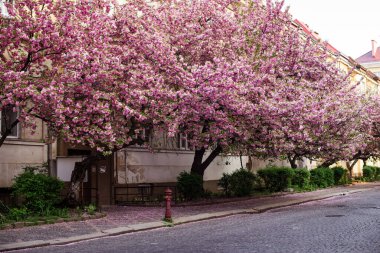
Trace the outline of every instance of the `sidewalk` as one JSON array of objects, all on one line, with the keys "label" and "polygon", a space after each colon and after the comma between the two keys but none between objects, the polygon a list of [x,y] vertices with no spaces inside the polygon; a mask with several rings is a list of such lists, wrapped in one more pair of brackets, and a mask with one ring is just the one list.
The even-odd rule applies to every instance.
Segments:
[{"label": "sidewalk", "polygon": [[[51,245],[59,245],[84,240],[145,230],[167,226],[161,221],[164,215],[164,207],[112,206],[103,210],[108,215],[101,219],[76,222],[70,222],[5,230],[0,230],[0,251],[4,251],[18,249]],[[365,191],[380,187],[380,183],[368,183],[366,184],[358,184],[353,186],[325,189],[312,192],[290,194],[279,196],[248,199],[234,202],[195,206],[178,206],[172,208],[172,214],[175,225],[202,220],[238,214],[251,213],[260,213],[271,209],[289,206],[322,199],[356,193]]]}]

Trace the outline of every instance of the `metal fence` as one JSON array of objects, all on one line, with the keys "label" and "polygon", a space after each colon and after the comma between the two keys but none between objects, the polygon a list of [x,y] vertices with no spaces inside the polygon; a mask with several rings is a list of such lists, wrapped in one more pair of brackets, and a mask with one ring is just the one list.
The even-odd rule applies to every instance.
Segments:
[{"label": "metal fence", "polygon": [[133,186],[114,186],[114,194],[115,204],[122,205],[145,204],[159,204],[164,202],[165,198],[165,190],[169,188],[172,190],[172,201],[176,204],[178,200],[178,194],[176,185],[165,185],[145,184],[141,184]]}]

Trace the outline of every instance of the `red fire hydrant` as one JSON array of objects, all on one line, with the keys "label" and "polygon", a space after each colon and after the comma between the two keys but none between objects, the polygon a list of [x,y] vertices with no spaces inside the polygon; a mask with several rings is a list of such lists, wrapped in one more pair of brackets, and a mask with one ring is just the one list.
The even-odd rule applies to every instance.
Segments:
[{"label": "red fire hydrant", "polygon": [[172,194],[172,190],[168,188],[165,191],[166,208],[165,213],[165,221],[172,222],[171,211],[171,204]]}]

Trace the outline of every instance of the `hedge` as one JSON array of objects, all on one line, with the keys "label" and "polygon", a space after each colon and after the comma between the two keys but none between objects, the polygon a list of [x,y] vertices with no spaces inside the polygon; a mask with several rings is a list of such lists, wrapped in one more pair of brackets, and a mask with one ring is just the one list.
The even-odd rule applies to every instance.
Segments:
[{"label": "hedge", "polygon": [[200,175],[184,171],[182,172],[181,172],[177,178],[177,187],[179,192],[185,200],[192,200],[200,198],[203,194],[204,190],[203,189],[203,180],[201,176]]},{"label": "hedge", "polygon": [[334,184],[337,185],[341,184],[345,184],[347,183],[347,179],[348,171],[342,167],[336,166],[338,167],[333,167],[332,169],[334,176]]},{"label": "hedge", "polygon": [[286,167],[278,167],[272,166],[274,167],[268,167],[264,169],[262,169],[257,172],[259,176],[264,182],[265,186],[269,191],[274,192],[282,191],[286,189],[291,187],[292,180],[294,173],[294,169]]},{"label": "hedge", "polygon": [[301,188],[305,187],[305,186],[309,185],[310,181],[310,171],[306,169],[302,168],[298,169],[296,169],[294,170],[294,174],[292,180],[292,185],[297,186]]},{"label": "hedge", "polygon": [[310,181],[312,185],[323,188],[331,186],[334,184],[334,174],[333,170],[329,168],[319,167],[310,171],[311,175]]},{"label": "hedge", "polygon": [[230,196],[235,196],[239,197],[244,196],[248,196],[252,193],[254,186],[254,185],[256,178],[255,174],[247,170],[243,169],[239,169],[232,173],[233,174],[223,173],[223,177],[219,180],[218,185],[222,187],[225,195]]}]

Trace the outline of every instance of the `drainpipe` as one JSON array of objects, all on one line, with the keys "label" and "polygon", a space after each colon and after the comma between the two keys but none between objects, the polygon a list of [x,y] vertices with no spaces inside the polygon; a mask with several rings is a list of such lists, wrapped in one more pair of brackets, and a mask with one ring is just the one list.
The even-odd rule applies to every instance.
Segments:
[{"label": "drainpipe", "polygon": [[47,140],[48,138],[47,144],[48,142],[47,149],[47,154],[48,170],[48,175],[51,176],[55,176],[53,175],[53,171],[52,154],[52,139],[50,130],[48,128],[47,132],[48,132]]}]

